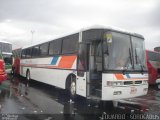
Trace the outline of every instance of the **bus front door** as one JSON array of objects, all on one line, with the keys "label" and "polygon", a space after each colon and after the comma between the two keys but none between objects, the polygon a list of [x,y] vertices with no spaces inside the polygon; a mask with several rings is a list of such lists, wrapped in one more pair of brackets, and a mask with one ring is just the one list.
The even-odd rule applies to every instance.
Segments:
[{"label": "bus front door", "polygon": [[89,91],[88,94],[90,97],[97,98],[97,99],[101,98],[101,90],[102,86],[101,88],[102,84],[101,85],[102,81],[102,54],[101,50],[102,52],[101,42],[99,41],[95,41],[90,45],[89,56],[89,76],[87,80],[87,88],[88,90],[86,91]]},{"label": "bus front door", "polygon": [[88,59],[87,45],[82,43],[80,44],[79,45],[78,57],[77,62],[77,72],[76,87],[76,94],[86,97],[87,97],[86,92],[87,88],[86,90],[87,86],[86,88],[87,73],[88,64],[86,63],[88,63],[87,60],[88,62],[87,57]]},{"label": "bus front door", "polygon": [[101,45],[100,47],[101,43],[99,42],[94,42],[91,44],[83,44],[83,43],[79,45],[79,50],[77,64],[77,69],[78,67],[77,73],[76,90],[77,94],[85,97],[92,98],[100,98],[101,96],[101,91],[102,73],[102,61],[101,52],[99,55],[99,51],[101,51]]}]

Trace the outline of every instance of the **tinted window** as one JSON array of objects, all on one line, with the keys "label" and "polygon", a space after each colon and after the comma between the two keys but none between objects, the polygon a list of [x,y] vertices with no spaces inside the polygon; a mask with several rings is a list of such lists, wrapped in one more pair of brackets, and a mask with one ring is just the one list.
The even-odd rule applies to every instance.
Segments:
[{"label": "tinted window", "polygon": [[62,50],[62,54],[73,53],[77,52],[78,46],[78,34],[74,34],[76,35],[72,35],[64,38],[63,41]]},{"label": "tinted window", "polygon": [[32,49],[32,56],[35,57],[39,56],[39,46],[34,46]]},{"label": "tinted window", "polygon": [[158,54],[157,57],[157,61],[159,61],[160,63],[160,54]]},{"label": "tinted window", "polygon": [[32,49],[31,48],[27,48],[29,49],[26,49],[25,57],[28,58],[32,57],[31,56]]},{"label": "tinted window", "polygon": [[155,46],[154,51],[160,52],[160,47],[156,47]]},{"label": "tinted window", "polygon": [[40,55],[43,56],[47,55],[48,53],[48,43],[43,43],[45,44],[40,45]]},{"label": "tinted window", "polygon": [[160,61],[160,54],[158,53],[152,52],[148,52],[148,59],[152,61]]},{"label": "tinted window", "polygon": [[83,33],[82,38],[84,42],[88,42],[94,40],[101,39],[102,34],[103,30],[99,29],[91,29],[93,30],[88,30],[83,32],[82,35]]},{"label": "tinted window", "polygon": [[79,54],[78,58],[79,56],[78,63],[78,70],[82,71],[87,70],[87,66],[88,68],[87,63],[87,45],[85,44],[80,44],[79,49]]},{"label": "tinted window", "polygon": [[26,52],[25,48],[23,51],[22,49],[22,53],[21,56],[23,58],[25,58],[25,50]]},{"label": "tinted window", "polygon": [[60,39],[56,40],[55,40],[51,42],[50,41],[49,50],[49,55],[58,54],[62,53],[61,52],[61,44],[62,40]]}]

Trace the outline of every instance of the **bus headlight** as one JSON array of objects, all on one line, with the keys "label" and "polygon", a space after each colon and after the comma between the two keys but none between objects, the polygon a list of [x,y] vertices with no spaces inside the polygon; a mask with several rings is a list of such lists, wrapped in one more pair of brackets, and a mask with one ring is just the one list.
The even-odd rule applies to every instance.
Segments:
[{"label": "bus headlight", "polygon": [[113,82],[113,86],[117,86],[118,83],[117,82]]},{"label": "bus headlight", "polygon": [[107,86],[112,86],[113,84],[113,82],[111,81],[107,81]]}]

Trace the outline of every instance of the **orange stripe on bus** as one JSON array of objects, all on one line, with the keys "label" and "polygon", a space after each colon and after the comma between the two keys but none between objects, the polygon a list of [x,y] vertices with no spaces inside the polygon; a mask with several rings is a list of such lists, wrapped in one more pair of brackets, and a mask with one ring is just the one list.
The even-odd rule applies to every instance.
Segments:
[{"label": "orange stripe on bus", "polygon": [[58,68],[72,68],[72,66],[74,62],[77,57],[78,56],[62,56],[62,57],[59,63]]},{"label": "orange stripe on bus", "polygon": [[119,80],[124,80],[124,78],[123,74],[115,74],[116,78]]}]

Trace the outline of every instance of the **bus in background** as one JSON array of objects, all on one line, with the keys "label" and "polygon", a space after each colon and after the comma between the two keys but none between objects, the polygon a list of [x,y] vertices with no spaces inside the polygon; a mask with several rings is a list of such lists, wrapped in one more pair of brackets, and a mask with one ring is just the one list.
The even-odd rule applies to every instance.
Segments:
[{"label": "bus in background", "polygon": [[160,47],[156,47],[155,46],[154,51],[159,52],[160,52]]},{"label": "bus in background", "polygon": [[12,73],[15,74],[19,75],[20,73],[20,61],[21,53],[22,49],[20,48],[14,50],[12,51],[13,57],[13,59],[12,64],[13,62],[12,67]]},{"label": "bus in background", "polygon": [[5,80],[7,79],[7,75],[5,69],[5,63],[3,59],[2,52],[0,50],[0,84]]},{"label": "bus in background", "polygon": [[5,63],[5,68],[7,73],[10,73],[12,68],[12,44],[9,42],[4,41],[0,40],[0,49],[2,53],[3,58]]},{"label": "bus in background", "polygon": [[77,95],[83,96],[88,99],[93,99],[105,101],[109,101],[146,95],[148,90],[148,73],[146,65],[145,56],[144,37],[141,35],[111,28],[98,27],[96,28],[89,28],[79,32],[58,38],[53,40],[22,48],[22,51],[20,63],[20,75],[24,76],[28,80],[32,79],[55,86],[69,91],[72,99]]},{"label": "bus in background", "polygon": [[154,85],[157,84],[159,89],[160,89],[160,52],[153,51],[147,50],[146,51],[146,56],[148,69],[149,75],[149,83],[150,85]]}]

